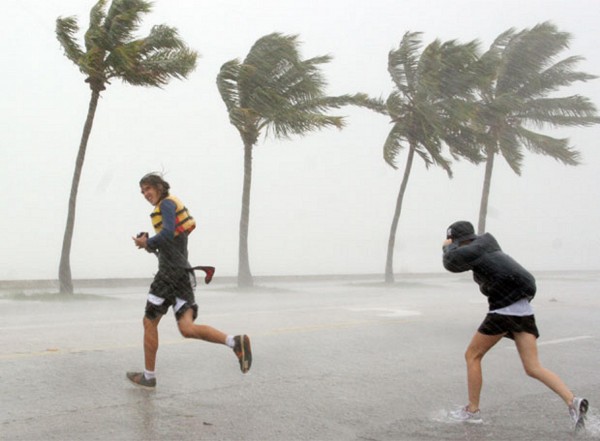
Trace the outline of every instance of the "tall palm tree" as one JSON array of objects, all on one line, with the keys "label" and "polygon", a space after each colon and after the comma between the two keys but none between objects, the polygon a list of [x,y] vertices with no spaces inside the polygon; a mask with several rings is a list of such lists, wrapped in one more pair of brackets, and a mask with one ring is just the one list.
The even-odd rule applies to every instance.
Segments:
[{"label": "tall palm tree", "polygon": [[422,46],[421,33],[408,31],[403,37],[398,49],[391,51],[388,57],[388,69],[395,87],[387,100],[387,107],[393,126],[384,144],[384,158],[391,167],[397,168],[395,160],[402,149],[408,148],[403,177],[397,199],[388,241],[385,275],[386,284],[394,282],[393,262],[396,234],[404,198],[415,154],[423,160],[426,166],[439,165],[452,177],[451,161],[442,154],[443,145],[447,145],[452,157],[456,159],[463,157],[477,163],[481,158],[475,142],[474,134],[467,123],[472,113],[471,96],[473,84],[472,64],[476,61],[477,42],[462,44],[452,41],[443,43],[437,40],[433,42],[420,52]]},{"label": "tall palm tree", "polygon": [[60,293],[73,293],[73,287],[70,264],[70,253],[74,227],[77,193],[88,141],[91,131],[98,101],[100,94],[113,79],[117,78],[132,85],[160,87],[168,83],[171,78],[184,78],[195,69],[197,54],[190,50],[179,37],[176,29],[163,25],[154,26],[145,38],[134,38],[133,34],[138,28],[143,14],[148,13],[151,9],[151,3],[143,0],[113,0],[106,12],[107,0],[100,0],[91,8],[89,28],[85,34],[85,50],[77,43],[75,35],[79,30],[76,17],[58,18],[56,24],[56,34],[67,58],[73,62],[86,77],[85,81],[91,89],[91,97],[75,164],[69,200],[67,221],[64,236],[59,269]]},{"label": "tall palm tree", "polygon": [[583,59],[578,56],[571,56],[556,62],[556,57],[568,47],[571,37],[569,33],[558,31],[555,25],[545,22],[519,32],[510,29],[499,35],[486,53],[481,56],[478,65],[479,92],[478,109],[473,123],[481,133],[480,140],[486,162],[478,224],[478,234],[485,232],[490,188],[495,156],[500,154],[516,174],[520,176],[523,157],[523,147],[534,153],[547,155],[567,165],[579,165],[579,152],[570,145],[568,139],[552,137],[532,130],[530,126],[537,127],[588,126],[600,122],[594,105],[585,97],[578,95],[558,97],[552,93],[577,81],[587,81],[597,77],[575,70],[575,65]]},{"label": "tall palm tree", "polygon": [[253,149],[263,131],[277,138],[288,138],[293,135],[304,135],[312,131],[328,127],[343,128],[344,117],[328,115],[326,111],[348,105],[364,106],[380,112],[386,112],[383,103],[361,94],[336,96],[327,96],[324,92],[326,83],[319,69],[320,65],[329,62],[331,57],[323,56],[307,59],[300,58],[298,36],[272,33],[257,40],[242,63],[236,59],[223,64],[217,77],[217,86],[228,111],[230,122],[239,131],[244,147],[244,174],[239,239],[238,286],[253,286],[253,278],[250,268],[248,250],[248,240]]}]

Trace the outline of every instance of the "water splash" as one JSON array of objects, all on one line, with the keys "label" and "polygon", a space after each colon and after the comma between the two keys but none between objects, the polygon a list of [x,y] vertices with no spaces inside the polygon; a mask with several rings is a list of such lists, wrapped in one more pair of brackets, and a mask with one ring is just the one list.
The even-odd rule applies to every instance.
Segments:
[{"label": "water splash", "polygon": [[585,435],[587,439],[587,437],[600,438],[600,415],[594,409],[590,408],[587,413],[585,427]]}]

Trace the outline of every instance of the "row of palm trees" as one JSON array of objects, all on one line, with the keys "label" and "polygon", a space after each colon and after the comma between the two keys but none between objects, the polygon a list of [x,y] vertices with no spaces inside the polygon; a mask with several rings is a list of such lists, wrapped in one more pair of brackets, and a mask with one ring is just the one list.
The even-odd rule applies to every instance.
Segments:
[{"label": "row of palm trees", "polygon": [[[568,165],[578,165],[578,153],[566,139],[558,139],[535,132],[527,127],[585,126],[600,122],[593,104],[583,96],[554,97],[552,93],[577,81],[586,81],[596,77],[574,70],[581,57],[570,57],[555,62],[555,57],[569,45],[570,34],[559,31],[552,23],[542,23],[531,29],[506,31],[481,55],[477,41],[465,43],[435,41],[423,48],[420,32],[406,32],[397,50],[389,52],[387,68],[395,88],[385,101],[360,93],[337,96],[325,95],[326,82],[319,67],[330,61],[329,55],[303,59],[300,54],[298,37],[273,32],[257,40],[243,61],[236,59],[224,63],[217,77],[217,85],[232,124],[239,132],[244,149],[244,172],[239,237],[238,286],[251,286],[253,282],[248,253],[248,240],[253,150],[262,134],[282,139],[330,127],[343,128],[344,117],[329,114],[330,110],[349,105],[363,107],[382,114],[393,123],[383,147],[385,161],[394,168],[401,150],[408,150],[389,237],[385,273],[386,282],[394,282],[393,259],[397,228],[415,154],[428,165],[439,165],[452,177],[451,160],[463,158],[477,164],[485,161],[486,167],[478,229],[484,231],[494,158],[501,154],[516,173],[520,174],[524,148],[550,156]],[[69,259],[79,181],[99,94],[114,77],[134,85],[163,86],[172,78],[184,78],[195,69],[197,54],[186,46],[174,29],[164,25],[154,26],[146,38],[133,37],[143,15],[150,11],[150,3],[144,0],[113,0],[107,10],[107,0],[99,0],[91,11],[89,28],[85,35],[85,50],[76,42],[77,22],[73,17],[57,19],[56,33],[67,57],[80,68],[92,92],[75,167],[59,270],[60,292],[73,293]],[[443,155],[448,150],[451,159]]]}]

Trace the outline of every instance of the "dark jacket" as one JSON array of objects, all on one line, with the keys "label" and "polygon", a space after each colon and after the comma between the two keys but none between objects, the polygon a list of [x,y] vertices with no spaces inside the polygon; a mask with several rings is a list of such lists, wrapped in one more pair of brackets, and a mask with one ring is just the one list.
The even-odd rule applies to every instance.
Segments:
[{"label": "dark jacket", "polygon": [[491,234],[487,233],[476,237],[473,241],[461,246],[455,242],[443,248],[443,263],[445,268],[452,272],[461,272],[472,270],[474,281],[479,285],[481,293],[488,298],[489,309],[493,310],[507,306],[521,299],[525,298],[531,301],[535,295],[536,291],[535,278],[517,262],[502,251],[496,240]]}]

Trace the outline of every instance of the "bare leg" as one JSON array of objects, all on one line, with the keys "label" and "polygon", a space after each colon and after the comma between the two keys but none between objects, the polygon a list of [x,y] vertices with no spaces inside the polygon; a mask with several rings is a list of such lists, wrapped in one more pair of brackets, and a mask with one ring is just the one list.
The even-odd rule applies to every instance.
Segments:
[{"label": "bare leg", "polygon": [[567,405],[571,405],[573,400],[574,395],[560,378],[556,374],[542,366],[539,360],[537,346],[536,337],[528,333],[523,332],[514,334],[515,342],[526,373],[527,375],[540,381],[557,394],[564,400]]},{"label": "bare leg", "polygon": [[193,310],[189,308],[177,322],[180,333],[186,338],[191,338],[203,340],[209,342],[221,344],[226,344],[227,335],[224,333],[214,328],[207,325],[197,325],[193,323]]},{"label": "bare leg", "polygon": [[146,370],[151,371],[155,371],[156,356],[158,348],[158,325],[162,316],[160,316],[153,320],[151,320],[144,316],[143,320],[144,332],[144,344],[145,366]]},{"label": "bare leg", "polygon": [[476,331],[466,351],[465,358],[467,366],[468,388],[469,401],[468,410],[473,413],[479,409],[480,397],[483,382],[481,364],[482,358],[503,336],[503,334],[497,335],[486,335]]}]

